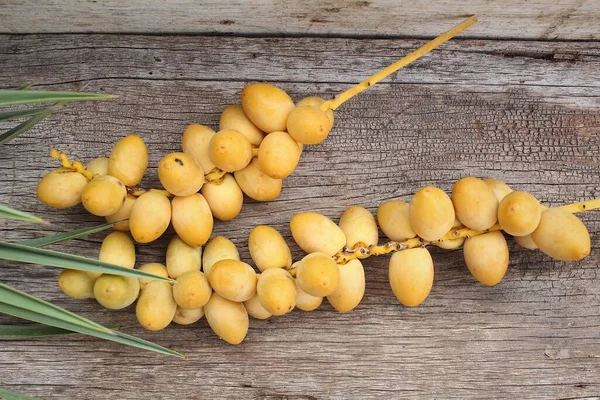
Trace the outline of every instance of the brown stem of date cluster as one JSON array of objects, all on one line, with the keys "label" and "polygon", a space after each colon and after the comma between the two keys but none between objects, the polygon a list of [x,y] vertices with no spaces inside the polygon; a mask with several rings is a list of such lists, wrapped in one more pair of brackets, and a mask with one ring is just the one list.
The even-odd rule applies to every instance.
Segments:
[{"label": "brown stem of date cluster", "polygon": [[[54,148],[50,148],[50,157],[51,157],[60,161],[62,167],[71,169],[81,174],[89,181],[100,175],[91,172],[79,161],[69,159],[67,154]],[[173,195],[164,189],[158,189],[154,188],[148,189],[137,187],[127,187],[128,194],[138,197],[147,192],[155,192],[160,193],[168,197],[173,197]],[[223,183],[223,178],[226,172],[214,167],[214,169],[204,176],[207,182],[218,184]]]},{"label": "brown stem of date cluster", "polygon": [[[343,265],[353,259],[364,259],[373,256],[378,256],[413,248],[420,247],[425,247],[434,243],[426,241],[419,237],[416,237],[402,242],[390,241],[380,245],[375,245],[367,246],[363,243],[358,243],[352,248],[345,248],[332,257],[338,264]],[[493,231],[498,231],[502,229],[499,224],[496,224],[488,229],[483,231],[470,229],[465,227],[452,229],[439,240],[437,242],[449,240],[455,240],[463,238],[469,238]],[[570,204],[558,207],[568,212],[573,213],[588,211],[596,209],[600,209],[600,198],[592,200]]]}]

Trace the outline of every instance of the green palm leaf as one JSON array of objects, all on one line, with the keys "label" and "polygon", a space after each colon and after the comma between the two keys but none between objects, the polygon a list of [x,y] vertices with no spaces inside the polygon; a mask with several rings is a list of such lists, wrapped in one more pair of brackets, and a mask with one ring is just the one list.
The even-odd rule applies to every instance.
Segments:
[{"label": "green palm leaf", "polygon": [[30,109],[11,111],[4,112],[0,113],[0,121],[6,121],[24,118],[34,116],[48,110],[47,108],[33,108],[35,109]]},{"label": "green palm leaf", "polygon": [[2,205],[0,205],[0,219],[10,219],[30,222],[39,223],[48,223],[41,218],[29,213],[21,211]]},{"label": "green palm leaf", "polygon": [[36,338],[50,336],[54,336],[77,333],[67,330],[45,325],[0,325],[0,340],[17,340],[29,338]]},{"label": "green palm leaf", "polygon": [[55,235],[20,241],[19,244],[32,247],[42,247],[56,243],[81,237],[85,236],[105,230],[114,226],[117,222],[115,223],[108,223],[95,226],[67,232],[60,233]]},{"label": "green palm leaf", "polygon": [[[111,330],[101,325],[85,319],[76,314],[63,309],[53,304],[13,288],[0,282],[0,312],[33,321],[46,324],[46,320],[48,321],[59,320],[63,322],[84,327],[93,328],[107,333]],[[22,310],[17,312],[12,308]],[[52,324],[46,325],[57,326]]]},{"label": "green palm leaf", "polygon": [[29,263],[61,268],[78,270],[141,278],[148,278],[172,282],[175,282],[172,279],[159,276],[142,271],[111,264],[94,259],[46,249],[42,249],[16,243],[12,243],[0,241],[0,259]]},{"label": "green palm leaf", "polygon": [[0,91],[0,105],[12,105],[38,103],[53,102],[61,101],[62,102],[80,101],[97,100],[107,100],[117,97],[113,95],[87,93],[67,92],[44,91],[34,90],[16,90],[4,89]]},{"label": "green palm leaf", "polygon": [[0,399],[5,400],[41,400],[38,398],[36,398],[21,394],[5,389],[0,388]]},{"label": "green palm leaf", "polygon": [[185,358],[182,354],[136,337],[104,327],[90,320],[68,311],[50,303],[0,283],[0,312],[17,317],[59,328],[113,341],[142,349],[153,351],[161,354],[175,356]]},{"label": "green palm leaf", "polygon": [[42,120],[46,118],[52,114],[52,111],[46,110],[36,115],[13,128],[3,133],[0,137],[0,145],[1,145],[17,137],[25,132],[30,129]]}]

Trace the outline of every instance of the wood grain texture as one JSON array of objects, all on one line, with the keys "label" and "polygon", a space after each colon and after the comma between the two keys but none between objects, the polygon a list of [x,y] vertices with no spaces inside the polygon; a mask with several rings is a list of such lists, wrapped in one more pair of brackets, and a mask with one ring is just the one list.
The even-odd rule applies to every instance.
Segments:
[{"label": "wood grain texture", "polygon": [[[112,313],[93,302],[67,299],[56,286],[57,270],[3,262],[1,280],[101,322],[183,352],[189,357],[184,362],[80,336],[21,342],[0,342],[0,386],[46,398],[94,399],[111,398],[447,398],[592,398],[600,393],[600,212],[581,215],[592,236],[592,254],[580,263],[555,262],[540,253],[519,248],[510,240],[511,266],[504,281],[494,289],[481,286],[468,273],[460,252],[433,250],[436,272],[434,289],[424,305],[410,310],[397,304],[387,281],[387,258],[365,260],[367,287],[363,303],[351,313],[339,314],[326,304],[312,314],[296,311],[284,317],[252,322],[249,335],[240,347],[227,345],[212,334],[204,319],[191,327],[174,326],[155,334],[138,327],[133,308]],[[373,212],[383,200],[408,197],[423,185],[437,185],[449,191],[454,181],[466,175],[501,178],[516,189],[529,191],[549,206],[600,197],[599,43],[456,40],[339,108],[334,131],[324,143],[306,148],[297,171],[285,181],[281,198],[269,203],[246,202],[241,215],[232,222],[216,224],[214,233],[229,236],[239,247],[243,259],[250,261],[245,241],[252,226],[268,223],[281,231],[292,247],[295,260],[302,255],[290,236],[288,221],[297,211],[316,210],[337,220],[347,205],[363,205]],[[43,227],[0,221],[3,239],[16,240],[92,225],[101,221],[81,209],[50,210],[35,199],[35,184],[55,163],[46,156],[49,146],[55,146],[84,161],[108,153],[117,139],[133,131],[143,136],[149,146],[151,167],[143,184],[157,186],[156,166],[162,154],[179,149],[181,133],[187,123],[196,122],[216,126],[223,106],[238,102],[240,89],[251,80],[275,81],[296,99],[318,93],[328,98],[422,43],[414,40],[83,35],[0,36],[0,83],[14,87],[26,78],[46,89],[79,90],[119,94],[116,101],[72,105],[22,137],[1,148],[0,201],[43,216],[53,223]],[[53,247],[95,257],[104,233]],[[152,245],[138,246],[138,264],[161,261],[172,231]],[[0,316],[0,323],[17,321]]]},{"label": "wood grain texture", "polygon": [[600,39],[600,33],[597,28],[600,11],[600,3],[593,0],[520,0],[516,1],[478,0],[403,1],[393,0],[359,0],[257,1],[181,0],[177,1],[149,0],[130,2],[115,0],[92,1],[84,0],[54,0],[41,2],[33,0],[1,0],[0,5],[0,33],[183,33],[218,33],[242,35],[327,35],[415,37],[433,37],[470,15],[478,15],[481,21],[462,35],[466,37],[544,39]]}]

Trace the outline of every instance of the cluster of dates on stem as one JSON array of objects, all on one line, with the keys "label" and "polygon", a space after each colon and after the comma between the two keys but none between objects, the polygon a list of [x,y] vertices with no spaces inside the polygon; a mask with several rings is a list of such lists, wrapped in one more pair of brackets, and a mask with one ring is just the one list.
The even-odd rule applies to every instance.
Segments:
[{"label": "cluster of dates on stem", "polygon": [[[105,238],[100,249],[99,260],[135,269],[135,243],[150,243],[160,237],[171,224],[177,234],[169,241],[164,262],[140,265],[138,269],[175,280],[170,282],[66,270],[59,275],[59,288],[75,299],[94,298],[107,309],[123,309],[136,303],[136,317],[143,327],[157,332],[173,323],[189,325],[205,316],[210,327],[221,338],[231,344],[241,343],[248,333],[249,316],[260,319],[287,314],[293,310],[314,311],[326,299],[338,312],[349,312],[359,305],[364,295],[366,280],[361,259],[392,253],[388,273],[391,289],[400,303],[411,308],[420,304],[428,297],[434,282],[434,265],[427,246],[434,245],[444,249],[463,249],[466,266],[473,276],[484,285],[493,286],[502,281],[509,264],[509,250],[503,232],[514,237],[520,246],[539,250],[557,260],[576,261],[590,254],[590,238],[586,226],[571,213],[600,207],[600,199],[556,208],[546,208],[530,193],[513,191],[504,183],[494,179],[462,178],[453,187],[451,197],[435,186],[419,189],[410,201],[392,200],[379,205],[376,219],[365,207],[349,207],[337,223],[319,213],[303,212],[290,219],[290,230],[295,241],[308,255],[294,262],[289,246],[277,229],[263,225],[253,228],[248,239],[248,248],[254,265],[241,261],[236,246],[224,236],[212,237],[214,218],[229,222],[241,212],[244,195],[257,201],[272,201],[280,195],[283,180],[297,168],[304,146],[323,142],[334,124],[333,111],[346,101],[455,36],[476,22],[474,16],[329,101],[310,96],[295,103],[284,90],[266,83],[252,83],[241,91],[241,104],[227,106],[221,115],[218,132],[205,125],[191,124],[182,133],[182,151],[165,155],[158,164],[158,177],[164,189],[144,189],[139,187],[148,167],[148,151],[143,139],[133,134],[116,143],[109,157],[99,157],[84,165],[53,149],[50,154],[63,165],[45,176],[38,184],[37,197],[52,208],[67,208],[81,203],[89,212],[115,224],[115,231]],[[378,245],[379,228],[391,241]]]},{"label": "cluster of dates on stem", "polygon": [[[295,262],[289,247],[282,235],[272,227],[261,225],[251,230],[247,246],[254,266],[241,260],[235,244],[223,236],[213,237],[204,247],[191,245],[178,236],[171,239],[166,252],[165,263],[144,264],[138,269],[174,279],[174,283],[65,270],[59,278],[59,287],[73,298],[94,298],[102,305],[111,309],[125,308],[136,302],[136,316],[141,325],[148,330],[162,330],[172,322],[185,325],[195,323],[205,315],[210,327],[219,337],[231,344],[241,343],[249,330],[249,317],[261,319],[284,315],[296,308],[305,311],[317,310],[325,298],[339,312],[348,312],[357,307],[363,298],[366,282],[362,259],[394,252],[389,262],[388,276],[392,291],[401,304],[411,307],[421,304],[430,293],[434,280],[433,260],[426,247],[431,244],[444,249],[457,249],[462,247],[467,268],[476,279],[488,287],[498,284],[506,274],[509,263],[509,248],[503,232],[514,236],[520,246],[537,249],[558,260],[572,261],[582,259],[590,253],[590,238],[586,227],[572,212],[598,207],[598,200],[555,208],[545,208],[532,194],[512,190],[500,180],[466,177],[454,184],[451,197],[439,188],[425,187],[416,192],[410,202],[395,200],[385,202],[378,207],[376,219],[365,207],[351,206],[343,213],[338,223],[317,212],[301,212],[290,220],[290,229],[295,242],[308,254]],[[124,232],[112,232],[103,242],[99,256],[101,260],[133,268],[135,264],[135,247],[132,239]],[[391,240],[379,246],[379,229]]]},{"label": "cluster of dates on stem", "polygon": [[182,151],[165,155],[158,163],[158,177],[164,189],[144,189],[138,188],[148,168],[148,149],[143,139],[136,135],[126,136],[117,142],[108,157],[95,158],[84,167],[80,162],[69,160],[66,154],[53,149],[50,156],[61,160],[62,166],[44,176],[38,185],[37,194],[41,201],[54,208],[66,208],[82,203],[86,210],[95,215],[105,217],[108,222],[128,220],[116,228],[130,232],[137,243],[149,243],[160,237],[171,223],[178,234],[190,245],[204,245],[212,233],[214,218],[225,221],[233,220],[242,210],[244,194],[257,201],[273,201],[281,192],[283,179],[291,174],[298,164],[304,144],[317,144],[326,138],[333,124],[333,110],[320,108],[326,101],[316,97],[308,97],[295,104],[287,93],[278,87],[263,82],[246,85],[241,94],[241,105],[228,105],[222,113],[217,132],[205,125],[193,124],[186,127],[182,136]]}]

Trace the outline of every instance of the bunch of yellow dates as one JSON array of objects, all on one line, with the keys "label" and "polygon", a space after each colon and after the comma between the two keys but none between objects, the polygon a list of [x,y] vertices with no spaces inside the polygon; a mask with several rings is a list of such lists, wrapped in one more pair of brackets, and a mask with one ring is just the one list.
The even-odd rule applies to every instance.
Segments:
[{"label": "bunch of yellow dates", "polygon": [[[425,187],[416,192],[409,203],[399,200],[387,201],[379,206],[376,219],[366,208],[353,206],[345,211],[337,224],[326,216],[312,212],[302,212],[291,218],[290,227],[294,241],[308,254],[294,263],[290,249],[281,234],[272,227],[261,225],[251,231],[248,240],[249,253],[258,271],[240,259],[236,246],[225,237],[217,236],[208,241],[212,231],[212,213],[216,216],[214,204],[227,204],[229,190],[206,195],[206,189],[212,183],[195,184],[200,193],[181,193],[175,184],[190,178],[185,175],[176,181],[171,173],[192,164],[202,169],[199,160],[218,160],[211,155],[216,134],[205,128],[191,125],[184,134],[184,146],[191,132],[209,132],[213,140],[197,140],[205,149],[197,154],[177,153],[164,157],[159,168],[159,178],[169,193],[179,193],[169,202],[167,195],[159,191],[146,191],[138,198],[132,195],[130,211],[119,210],[107,219],[121,222],[114,226],[117,230],[106,237],[100,250],[99,260],[131,268],[135,267],[135,245],[127,230],[137,242],[147,242],[159,237],[171,221],[178,235],[168,243],[165,263],[142,264],[138,269],[174,279],[176,283],[67,270],[59,276],[59,286],[68,295],[77,299],[94,298],[108,309],[121,309],[136,303],[136,316],[141,325],[150,330],[162,330],[171,323],[191,324],[205,316],[212,330],[227,343],[238,344],[246,337],[250,316],[260,319],[283,315],[297,308],[307,312],[319,308],[325,297],[337,311],[346,312],[357,307],[364,295],[365,275],[361,259],[394,252],[389,263],[389,280],[392,291],[403,306],[417,306],[427,298],[433,286],[434,270],[432,258],[426,247],[431,244],[444,249],[463,248],[465,263],[472,275],[483,284],[493,287],[503,279],[509,264],[509,249],[503,232],[514,237],[522,247],[537,249],[558,260],[580,260],[590,253],[590,237],[585,225],[571,213],[582,209],[574,206],[546,208],[531,194],[512,190],[500,180],[466,177],[455,183],[450,196],[439,188]],[[86,170],[95,172],[92,180],[81,186],[81,199],[87,210],[94,209],[85,199],[90,187],[97,180],[116,181],[114,188],[122,186],[123,181],[111,166],[124,142],[144,143],[133,137],[127,137],[118,143],[103,169],[95,167],[101,162],[95,159]],[[64,168],[50,173],[41,181],[38,192],[43,201],[52,188],[44,180],[64,175],[70,180],[82,173]],[[379,228],[390,240],[379,246]],[[165,218],[160,229],[155,229],[157,218]],[[129,153],[123,160],[138,160]],[[233,185],[240,181],[234,174]],[[202,206],[192,206],[198,200]]]},{"label": "bunch of yellow dates", "polygon": [[182,140],[182,152],[171,153],[161,159],[158,166],[158,177],[165,190],[143,190],[137,188],[145,174],[148,164],[148,154],[146,144],[139,136],[131,135],[120,140],[114,147],[109,157],[96,158],[84,167],[69,161],[64,154],[56,153],[55,158],[63,158],[63,166],[47,174],[40,182],[37,190],[38,198],[47,205],[56,208],[66,208],[81,203],[91,214],[106,217],[107,222],[128,221],[116,227],[120,230],[129,230],[138,243],[149,243],[160,237],[171,223],[180,237],[192,246],[205,244],[212,232],[213,217],[225,221],[235,218],[242,209],[243,193],[256,201],[271,201],[279,196],[282,186],[282,179],[290,175],[297,166],[304,144],[316,144],[325,139],[333,124],[333,111],[319,108],[325,101],[315,97],[306,98],[295,104],[281,88],[268,84],[254,83],[245,87],[241,94],[241,105],[227,106],[221,115],[218,133],[205,125],[191,124],[184,130]]},{"label": "bunch of yellow dates", "polygon": [[[472,17],[427,44],[330,101],[310,96],[295,104],[288,94],[273,85],[254,82],[241,91],[241,105],[227,106],[221,115],[218,133],[204,125],[190,124],[182,134],[182,152],[168,154],[158,162],[158,178],[165,189],[138,189],[149,162],[145,142],[136,135],[126,136],[115,145],[109,157],[94,158],[86,167],[54,149],[50,155],[61,160],[62,167],[47,174],[40,182],[37,191],[40,200],[51,207],[64,208],[81,204],[92,214],[104,217],[118,230],[105,237],[98,257],[103,261],[134,269],[136,256],[134,242],[149,243],[160,237],[171,223],[177,235],[168,244],[165,263],[139,265],[140,270],[172,278],[173,282],[64,270],[59,277],[59,288],[75,299],[94,298],[108,309],[122,309],[135,303],[138,322],[148,330],[162,330],[172,322],[190,325],[205,316],[211,328],[223,340],[237,345],[248,333],[249,316],[260,319],[283,315],[297,308],[310,312],[321,305],[325,297],[338,312],[354,310],[364,296],[365,276],[361,259],[393,253],[389,263],[389,280],[392,291],[403,306],[418,306],[429,296],[434,280],[433,260],[426,246],[434,245],[444,249],[463,248],[465,263],[472,275],[483,284],[493,287],[503,279],[509,264],[509,249],[503,232],[514,237],[520,246],[539,250],[557,260],[580,260],[590,253],[590,238],[586,226],[572,213],[600,207],[600,199],[556,208],[546,208],[530,193],[514,191],[497,179],[461,178],[453,187],[451,197],[436,187],[422,187],[408,203],[398,200],[385,202],[377,209],[377,219],[364,207],[349,207],[337,223],[319,213],[305,212],[295,215],[289,223],[294,240],[307,255],[293,263],[291,251],[281,234],[270,226],[256,226],[248,237],[249,252],[256,269],[241,260],[236,246],[224,236],[211,237],[215,218],[228,221],[240,214],[244,194],[257,201],[272,201],[280,195],[282,180],[295,170],[304,146],[319,143],[327,137],[333,125],[333,109],[472,25],[477,19]],[[379,229],[390,239],[378,245]]]}]

